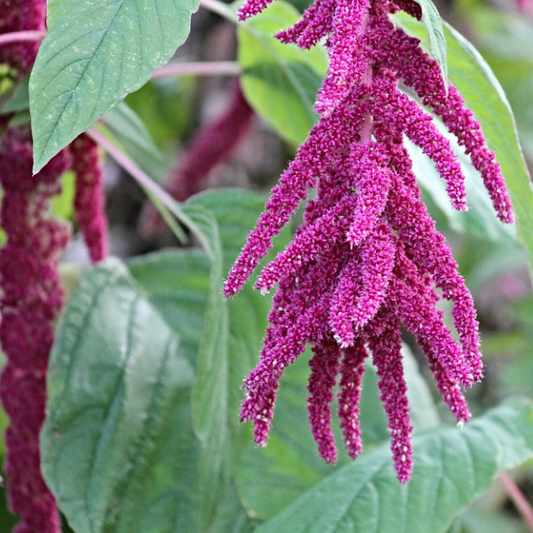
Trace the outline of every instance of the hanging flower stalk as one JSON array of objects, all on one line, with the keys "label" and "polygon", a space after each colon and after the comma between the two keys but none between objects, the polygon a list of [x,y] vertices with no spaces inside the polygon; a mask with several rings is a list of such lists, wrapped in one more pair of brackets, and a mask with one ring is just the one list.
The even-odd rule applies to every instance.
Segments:
[{"label": "hanging flower stalk", "polygon": [[107,240],[107,219],[105,213],[102,168],[99,160],[98,145],[85,133],[76,138],[69,147],[72,158],[72,168],[76,176],[76,182],[74,202],[76,221],[86,243],[91,261],[95,263],[107,257],[108,253]]},{"label": "hanging flower stalk", "polygon": [[[38,175],[32,176],[32,139],[29,125],[9,127],[9,116],[3,116],[1,125],[3,132],[0,147],[0,182],[3,194],[0,216],[2,228],[7,235],[7,242],[0,250],[0,284],[2,291],[0,299],[0,343],[8,360],[0,376],[0,399],[11,423],[5,433],[6,451],[5,471],[7,475],[9,507],[21,520],[14,533],[60,533],[59,513],[53,496],[45,484],[40,467],[39,433],[45,417],[46,377],[49,354],[54,338],[54,324],[63,305],[64,295],[58,268],[60,253],[70,240],[70,225],[50,217],[50,199],[61,192],[61,175],[71,167],[77,173],[77,189],[75,203],[77,220],[85,237],[93,262],[106,256],[106,233],[100,170],[96,145],[88,137],[82,136],[68,149],[61,151]],[[41,0],[16,3],[0,0],[0,33],[28,30],[44,30],[46,2]],[[0,45],[0,62],[9,66],[14,80],[20,80],[33,66],[39,43],[27,41]]]},{"label": "hanging flower stalk", "polygon": [[[449,142],[438,130],[431,115],[398,88],[400,81],[413,89],[424,106],[430,108],[456,137],[480,173],[499,218],[508,224],[514,219],[500,167],[486,145],[481,129],[454,86],[445,89],[438,64],[421,49],[419,41],[393,25],[388,15],[402,9],[420,19],[420,6],[412,0],[316,0],[293,27],[276,34],[281,41],[308,48],[325,38],[330,59],[328,73],[315,103],[320,118],[279,182],[228,277],[224,288],[227,298],[238,292],[271,246],[272,239],[288,221],[311,187],[317,196],[306,205],[304,222],[287,248],[263,269],[255,287],[264,293],[278,285],[259,363],[245,381],[246,394],[240,419],[253,421],[256,443],[265,445],[270,428],[281,373],[311,344],[308,408],[312,431],[323,459],[334,463],[337,453],[331,426],[331,405],[338,376],[338,413],[348,455],[354,458],[362,452],[358,405],[365,360],[371,353],[379,378],[380,397],[388,416],[393,458],[399,481],[409,481],[412,470],[411,428],[401,352],[401,326],[412,332],[423,350],[443,398],[459,422],[468,422],[470,414],[461,390],[480,380],[483,373],[479,347],[478,324],[473,302],[450,251],[424,206],[403,139],[405,135],[431,158],[445,183],[451,203],[457,210],[467,210],[464,175]],[[455,341],[436,305],[441,297],[453,302],[452,315],[459,341]],[[242,20],[258,13],[270,3],[264,0],[249,0],[239,13]]]},{"label": "hanging flower stalk", "polygon": [[7,235],[7,242],[0,251],[0,281],[2,289],[0,339],[7,361],[0,377],[0,398],[10,421],[5,437],[7,450],[5,466],[8,481],[10,509],[23,518],[14,531],[18,533],[56,533],[60,531],[60,521],[54,499],[45,484],[40,469],[39,434],[45,414],[47,364],[54,333],[54,322],[63,304],[63,292],[58,271],[59,254],[69,241],[70,229],[68,225],[48,216],[50,198],[61,190],[60,177],[68,167],[69,160],[67,152],[61,152],[37,176],[32,176],[32,144],[28,126],[8,128],[3,137],[0,152],[0,181],[3,190],[1,224]]}]

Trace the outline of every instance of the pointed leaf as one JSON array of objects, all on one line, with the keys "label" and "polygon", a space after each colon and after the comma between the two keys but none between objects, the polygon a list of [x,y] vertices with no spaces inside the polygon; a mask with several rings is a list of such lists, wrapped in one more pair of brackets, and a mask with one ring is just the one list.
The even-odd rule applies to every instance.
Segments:
[{"label": "pointed leaf", "polygon": [[48,415],[41,435],[42,465],[45,478],[72,527],[79,533],[124,533],[138,530],[148,533],[181,532],[179,524],[191,504],[194,477],[189,469],[194,446],[189,399],[193,377],[191,367],[181,354],[178,339],[145,297],[122,263],[117,260],[109,260],[96,267],[82,278],[70,300],[59,327],[51,356],[48,380]]},{"label": "pointed leaf", "polygon": [[126,96],[146,83],[155,70],[167,62],[189,34],[191,13],[198,9],[198,0],[110,0],[106,2],[91,0],[80,2],[76,0],[49,0],[48,5],[48,34],[42,43],[30,79],[30,105],[34,146],[34,173],[42,168],[51,157],[94,123]]}]

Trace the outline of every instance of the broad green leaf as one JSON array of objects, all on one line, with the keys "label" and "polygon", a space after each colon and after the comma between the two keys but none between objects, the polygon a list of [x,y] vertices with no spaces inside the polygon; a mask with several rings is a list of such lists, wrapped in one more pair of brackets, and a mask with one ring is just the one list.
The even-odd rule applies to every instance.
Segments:
[{"label": "broad green leaf", "polygon": [[[295,364],[286,370],[281,381],[270,438],[265,449],[249,447],[243,452],[237,465],[237,479],[247,503],[260,518],[267,519],[279,513],[305,492],[350,461],[344,452],[341,433],[338,429],[338,417],[334,416],[333,424],[338,448],[338,464],[334,467],[325,463],[318,455],[317,446],[312,437],[309,425],[307,407],[308,353],[299,357]],[[386,416],[380,400],[375,369],[369,362],[365,371],[360,406],[360,418],[365,454],[370,453],[375,446],[389,440],[389,435]],[[420,374],[415,360],[408,348],[403,346],[404,365],[410,403],[412,422],[416,432],[433,428],[439,424],[439,418],[427,385]]]},{"label": "broad green leaf", "polygon": [[448,85],[448,70],[446,48],[447,50],[446,39],[444,35],[443,23],[439,13],[432,0],[414,0],[422,7],[422,23],[426,29],[429,46],[429,52],[432,58],[436,60],[440,67],[444,83],[447,88]]},{"label": "broad green leaf", "polygon": [[204,317],[209,287],[209,262],[202,251],[186,249],[182,250],[163,251],[142,256],[129,260],[128,264],[131,274],[142,287],[148,299],[156,308],[172,329],[179,335],[182,351],[187,357],[193,368],[197,363],[197,355],[204,325]]},{"label": "broad green leaf", "polygon": [[106,2],[90,0],[81,3],[75,0],[49,0],[48,5],[48,34],[42,43],[30,79],[30,105],[34,146],[34,173],[42,168],[51,157],[94,123],[128,94],[145,84],[156,69],[166,63],[189,35],[191,14],[198,9],[198,0],[110,0]]},{"label": "broad green leaf", "polygon": [[[526,246],[530,263],[533,263],[533,189],[519,142],[514,117],[502,88],[487,64],[472,44],[450,26],[445,23],[445,35],[448,46],[448,64],[450,81],[458,88],[464,99],[467,107],[473,111],[476,118],[481,125],[489,148],[496,153],[496,157],[501,166],[512,200],[515,214],[518,237]],[[394,18],[411,34],[422,40],[423,44],[427,42],[423,26],[411,17],[398,17]],[[476,206],[470,201],[471,210],[476,211]]]},{"label": "broad green leaf", "polygon": [[199,497],[202,503],[202,531],[212,523],[218,506],[222,500],[229,478],[230,443],[228,423],[228,377],[229,373],[228,356],[229,330],[227,305],[223,297],[221,289],[223,280],[222,253],[219,234],[219,228],[215,218],[209,210],[190,202],[179,208],[189,222],[189,226],[203,244],[210,261],[209,287],[204,322],[204,327],[199,346],[197,361],[197,376],[192,393],[193,428],[201,443],[199,462]]},{"label": "broad green leaf", "polygon": [[280,136],[293,143],[300,144],[305,140],[309,131],[318,118],[313,106],[327,66],[326,54],[321,46],[306,52],[291,44],[283,44],[273,37],[273,34],[294,24],[301,17],[295,8],[283,1],[276,1],[260,14],[240,25],[238,29],[238,59],[243,69],[241,81],[245,96],[256,112],[270,124]]},{"label": "broad green leaf", "polygon": [[140,531],[157,533],[182,531],[179,520],[187,521],[188,510],[195,498],[192,490],[195,480],[190,468],[195,451],[189,400],[193,378],[191,366],[181,352],[178,338],[144,296],[143,292],[119,260],[106,260],[82,278],[70,300],[60,323],[51,356],[48,379],[48,414],[41,436],[42,467],[44,475],[62,510],[77,533],[122,532]]},{"label": "broad green leaf", "polygon": [[[209,263],[205,255],[199,250],[179,250],[159,252],[130,260],[128,265],[133,276],[142,286],[148,299],[158,310],[170,326],[178,332],[187,356],[192,359],[195,367],[199,345],[204,327],[204,318],[209,286]],[[209,530],[213,533],[246,533],[251,530],[251,521],[242,505],[234,485],[231,481],[217,509]],[[182,522],[181,527],[176,533],[197,533],[201,528],[202,503],[198,497],[194,505],[190,504],[187,514],[189,519],[186,524]],[[223,488],[217,487],[222,495]]]},{"label": "broad green leaf", "polygon": [[[229,348],[229,421],[230,427],[235,429],[238,422],[239,407],[243,398],[242,381],[255,365],[259,355],[267,323],[267,316],[271,307],[271,297],[253,289],[253,284],[257,276],[255,274],[241,292],[235,297],[227,301],[230,327]],[[254,225],[264,207],[264,197],[243,190],[228,189],[202,193],[194,198],[194,204],[209,209],[213,214],[218,222],[223,253],[223,271],[225,276],[231,267],[240,251],[250,230]],[[270,258],[289,242],[289,231],[287,230],[275,239],[275,246],[266,261]],[[221,285],[217,288],[221,292]]]},{"label": "broad green leaf", "polygon": [[367,533],[440,533],[445,531],[454,517],[468,506],[487,489],[497,474],[520,464],[533,457],[533,405],[528,400],[515,400],[499,406],[462,429],[456,428],[442,430],[414,439],[414,472],[412,481],[403,486],[396,480],[388,444],[366,454],[323,481],[275,518],[257,529],[257,533],[336,533],[361,530]]}]

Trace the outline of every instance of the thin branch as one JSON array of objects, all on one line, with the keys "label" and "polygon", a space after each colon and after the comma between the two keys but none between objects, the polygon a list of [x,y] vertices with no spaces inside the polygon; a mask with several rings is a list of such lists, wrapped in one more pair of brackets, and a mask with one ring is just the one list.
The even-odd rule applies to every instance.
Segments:
[{"label": "thin branch", "polygon": [[173,198],[154,181],[139,167],[135,163],[100,132],[94,126],[85,133],[96,142],[125,170],[145,189],[157,197],[166,208],[173,209],[175,202]]},{"label": "thin branch", "polygon": [[0,45],[13,43],[25,41],[41,41],[46,35],[46,30],[29,30],[27,31],[22,31],[7,33],[0,35]]},{"label": "thin branch", "polygon": [[167,64],[154,72],[152,79],[170,76],[196,75],[199,76],[215,76],[219,75],[238,76],[241,72],[240,66],[237,62],[231,61],[221,61],[219,62],[202,62],[180,63],[175,62]]},{"label": "thin branch", "polygon": [[498,478],[507,491],[516,508],[527,524],[529,529],[533,532],[533,510],[530,504],[513,479],[507,473],[502,473]]}]

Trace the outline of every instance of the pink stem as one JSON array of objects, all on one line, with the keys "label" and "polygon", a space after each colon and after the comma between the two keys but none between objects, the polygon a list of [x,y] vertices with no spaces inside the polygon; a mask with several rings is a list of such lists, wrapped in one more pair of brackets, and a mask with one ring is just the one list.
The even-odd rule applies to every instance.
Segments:
[{"label": "pink stem", "polygon": [[28,30],[26,31],[22,31],[7,33],[0,35],[0,45],[23,41],[41,41],[46,35],[46,30]]},{"label": "pink stem", "polygon": [[499,477],[500,481],[507,491],[516,508],[527,524],[529,529],[533,532],[533,510],[530,504],[513,479],[507,473],[502,473]]},{"label": "pink stem", "polygon": [[218,75],[237,76],[241,73],[241,69],[238,63],[233,61],[222,61],[218,62],[202,62],[180,63],[176,62],[170,63],[156,70],[152,76],[153,79],[170,76],[196,75],[197,76],[216,76]]}]

